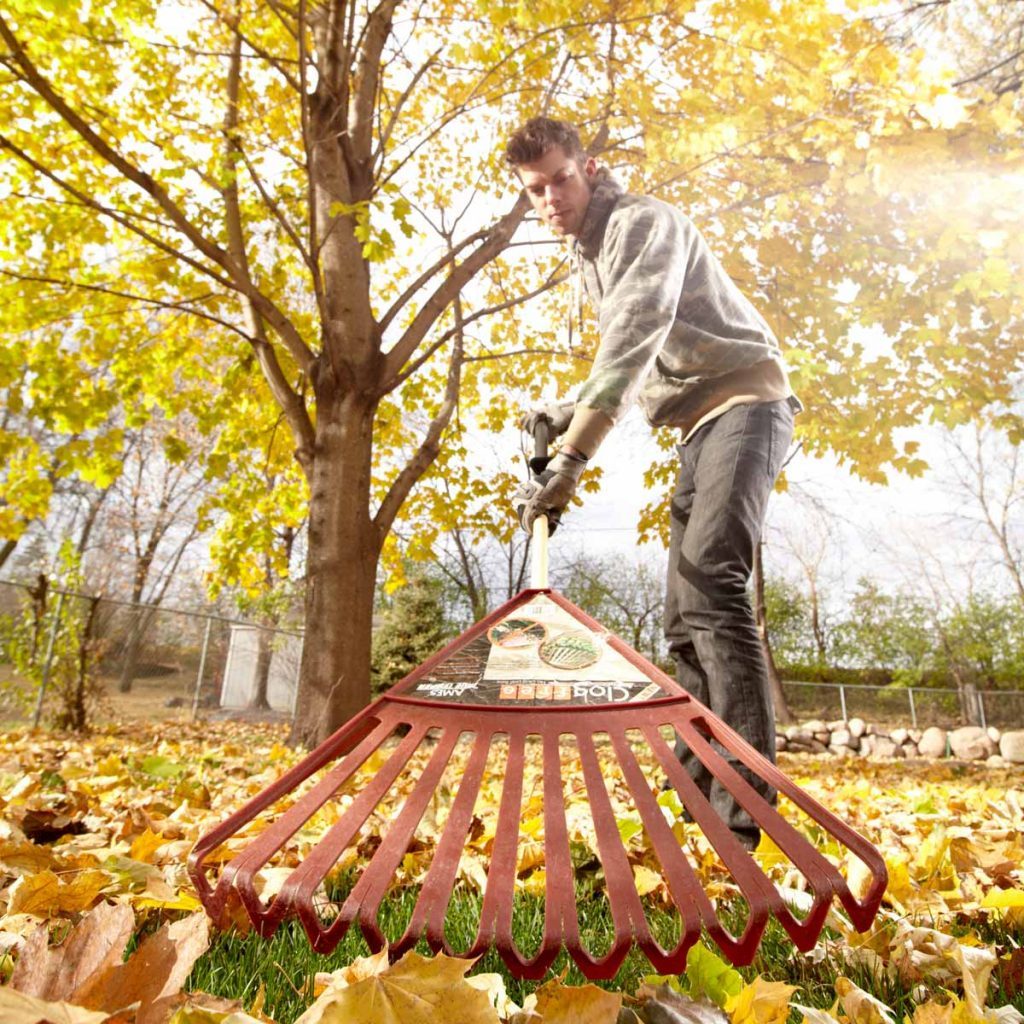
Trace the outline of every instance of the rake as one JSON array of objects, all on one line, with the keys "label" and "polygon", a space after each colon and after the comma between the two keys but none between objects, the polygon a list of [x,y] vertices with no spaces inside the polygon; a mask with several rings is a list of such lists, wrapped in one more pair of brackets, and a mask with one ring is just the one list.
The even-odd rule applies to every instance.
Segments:
[{"label": "rake", "polygon": [[[704,932],[734,964],[749,964],[772,916],[801,951],[814,947],[835,899],[858,931],[870,927],[888,881],[884,861],[871,844],[800,788],[666,674],[547,585],[547,520],[534,523],[532,585],[461,635],[362,711],[289,771],[199,840],[189,857],[189,872],[210,918],[226,926],[240,903],[259,935],[270,937],[287,917],[298,917],[315,951],[329,954],[356,922],[371,949],[399,955],[424,939],[432,951],[473,958],[494,947],[514,977],[542,978],[563,948],[590,980],[611,979],[635,944],[659,973],[683,973],[688,951]],[[680,739],[743,806],[772,844],[773,859],[802,876],[801,906],[796,910],[718,816],[672,750]],[[578,908],[582,846],[597,854],[614,935],[608,948],[596,953],[583,943]],[[543,933],[538,946],[527,953],[514,937],[515,898],[532,866],[522,856],[525,848],[542,851]],[[389,943],[378,916],[397,874],[412,862],[423,872],[412,913],[401,935]],[[446,935],[446,917],[457,886],[469,877],[483,890],[475,937],[461,950]],[[769,784],[828,839],[828,859],[741,776],[726,754]],[[664,900],[679,917],[669,942],[652,924],[638,885],[638,856],[657,879]],[[734,903],[708,895],[700,876],[711,849],[730,876]],[[296,865],[295,843],[315,821],[316,843]],[[664,779],[685,808],[685,823],[659,792]],[[362,866],[348,892],[337,884],[341,865]],[[849,882],[836,865],[844,860],[858,880]],[[536,438],[538,458],[546,449],[546,429]],[[404,795],[394,811],[388,796]],[[745,912],[743,927],[728,924]]]}]

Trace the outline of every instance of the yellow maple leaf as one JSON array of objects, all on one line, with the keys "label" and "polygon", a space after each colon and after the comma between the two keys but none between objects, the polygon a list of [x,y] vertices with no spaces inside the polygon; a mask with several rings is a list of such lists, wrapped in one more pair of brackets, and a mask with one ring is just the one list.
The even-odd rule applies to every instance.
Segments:
[{"label": "yellow maple leaf", "polygon": [[915,1007],[913,1015],[910,1019],[910,1024],[952,1024],[952,1019],[954,1007],[952,1002],[948,1001],[940,1002],[934,998]]},{"label": "yellow maple leaf", "polygon": [[728,998],[724,1007],[734,1024],[782,1024],[789,1018],[790,998],[798,987],[779,982],[767,981],[759,975],[752,982],[744,986],[738,994]]},{"label": "yellow maple leaf", "polygon": [[895,1015],[892,1009],[870,994],[857,986],[849,979],[840,975],[835,981],[835,990],[844,1013],[851,1024],[895,1024]]},{"label": "yellow maple leaf", "polygon": [[622,998],[621,993],[608,992],[590,984],[582,986],[564,986],[557,980],[551,980],[536,991],[536,1010],[542,1017],[544,1024],[615,1024],[621,1008]]},{"label": "yellow maple leaf", "polygon": [[145,863],[152,863],[153,853],[167,842],[166,838],[159,833],[155,833],[147,827],[144,832],[135,838],[131,845],[129,853],[130,858]]},{"label": "yellow maple leaf", "polygon": [[464,976],[474,961],[439,955],[431,960],[411,952],[385,970],[341,987],[331,985],[298,1019],[296,1024],[435,1024],[438,1019],[457,1020],[462,1024],[499,1024],[499,1019],[486,993],[467,984]]},{"label": "yellow maple leaf", "polygon": [[110,884],[110,876],[103,871],[89,870],[77,873],[67,882],[62,881],[53,871],[46,870],[33,875],[23,875],[11,887],[8,914],[24,913],[45,917],[61,911],[75,913],[86,909],[93,904],[102,890]]},{"label": "yellow maple leaf", "polygon": [[0,988],[0,1017],[8,1024],[37,1024],[37,1022],[52,1022],[52,1024],[101,1024],[111,1016],[107,1012],[90,1010],[63,1002],[51,1002],[5,988]]}]

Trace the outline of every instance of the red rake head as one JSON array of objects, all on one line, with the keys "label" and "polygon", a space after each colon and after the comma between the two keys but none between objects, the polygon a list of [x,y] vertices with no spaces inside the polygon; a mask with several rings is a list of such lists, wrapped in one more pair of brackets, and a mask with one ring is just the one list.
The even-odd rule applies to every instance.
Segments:
[{"label": "red rake head", "polygon": [[[382,903],[410,856],[423,874],[412,916],[391,947],[396,956],[424,938],[433,950],[475,957],[493,945],[515,976],[543,977],[564,945],[587,978],[613,977],[635,942],[659,973],[681,973],[702,928],[737,965],[750,962],[772,915],[803,951],[814,946],[835,897],[858,930],[873,920],[886,885],[885,863],[873,846],[799,788],[680,687],[555,592],[525,591],[424,664],[196,845],[188,869],[213,920],[225,921],[236,894],[260,934],[270,936],[287,916],[298,916],[317,952],[332,951],[355,921],[375,952],[387,943],[378,920]],[[672,751],[677,736],[733,795],[807,883],[800,917],[719,817]],[[871,878],[862,899],[855,898],[842,874],[744,779],[737,766],[762,779],[866,866]],[[581,848],[597,853],[615,940],[600,956],[587,949],[581,939],[574,858]],[[539,947],[527,957],[513,938],[513,903],[527,873],[542,868],[544,925]],[[445,933],[445,920],[457,881],[485,873],[477,933],[467,949],[453,949]],[[737,936],[728,930],[701,881],[713,848],[747,907],[746,924]],[[641,864],[680,916],[678,937],[664,946],[653,932],[636,882]],[[337,867],[359,856],[366,861],[352,889],[332,902],[324,891]],[[236,847],[268,810],[268,824],[210,880],[223,844]],[[661,778],[674,788],[693,824],[682,824],[657,797]],[[304,857],[293,850],[312,819],[318,823],[317,837]],[[276,894],[268,897],[267,870],[279,864],[285,877]],[[305,787],[290,806],[274,808]]]}]

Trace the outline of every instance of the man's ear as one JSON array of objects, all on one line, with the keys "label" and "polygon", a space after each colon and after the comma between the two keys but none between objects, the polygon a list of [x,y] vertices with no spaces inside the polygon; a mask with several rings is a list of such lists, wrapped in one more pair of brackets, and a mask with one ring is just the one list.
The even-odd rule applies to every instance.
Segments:
[{"label": "man's ear", "polygon": [[584,165],[584,171],[588,179],[593,179],[596,175],[598,170],[596,159],[593,157],[588,157]]}]

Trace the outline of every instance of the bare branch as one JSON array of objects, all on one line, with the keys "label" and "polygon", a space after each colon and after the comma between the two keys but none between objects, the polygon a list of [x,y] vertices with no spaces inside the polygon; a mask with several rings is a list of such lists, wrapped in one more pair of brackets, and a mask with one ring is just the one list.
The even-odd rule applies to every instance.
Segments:
[{"label": "bare branch", "polygon": [[384,332],[404,306],[439,272],[451,262],[452,257],[468,246],[487,237],[489,231],[485,229],[476,232],[459,242],[451,252],[447,252],[412,282],[394,302],[379,322],[380,332]]},{"label": "bare branch", "polygon": [[397,377],[437,319],[460,294],[463,288],[479,270],[497,256],[505,247],[525,214],[528,204],[526,196],[521,194],[511,209],[488,232],[485,241],[465,260],[453,268],[452,272],[435,290],[425,303],[401,338],[385,356],[382,379],[387,380]]},{"label": "bare branch", "polygon": [[[567,278],[568,272],[551,277],[540,286],[530,292],[520,295],[501,303],[478,310],[444,333],[429,346],[427,350],[405,367],[393,383],[389,381],[384,387],[389,391],[396,387],[413,374],[437,351],[449,340],[463,331],[465,327],[477,320],[525,303],[539,295],[544,293]],[[466,357],[465,361],[480,361],[489,357]],[[524,354],[530,350],[521,350]]]},{"label": "bare branch", "polygon": [[[440,440],[457,406],[463,356],[464,336],[460,328],[457,334],[451,358],[444,396],[439,411],[430,424],[421,445],[399,473],[389,489],[374,518],[374,523],[382,541],[415,483],[419,480],[436,458],[440,450]],[[457,293],[454,302],[456,326],[462,328],[461,302]]]}]

